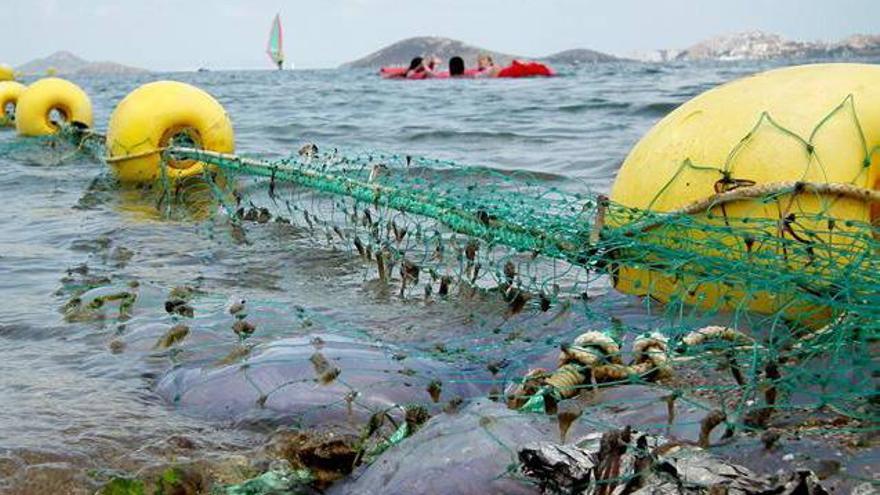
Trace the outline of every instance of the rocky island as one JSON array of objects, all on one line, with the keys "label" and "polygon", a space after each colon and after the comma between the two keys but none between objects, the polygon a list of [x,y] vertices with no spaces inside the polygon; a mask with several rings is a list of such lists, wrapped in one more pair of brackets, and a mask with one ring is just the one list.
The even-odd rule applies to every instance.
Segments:
[{"label": "rocky island", "polygon": [[467,61],[474,61],[479,54],[487,54],[493,57],[496,62],[502,65],[508,64],[514,59],[528,59],[544,61],[560,64],[574,64],[616,61],[622,60],[614,56],[587,49],[574,49],[547,56],[520,56],[495,51],[470,45],[458,40],[440,37],[414,37],[397,42],[357,60],[343,64],[341,68],[376,68],[384,66],[392,66],[407,65],[413,57],[429,54],[434,54],[445,61],[454,56],[461,56]]},{"label": "rocky island", "polygon": [[66,51],[60,51],[46,57],[33,60],[17,67],[16,70],[25,74],[45,74],[49,72],[59,75],[109,74],[133,74],[149,72],[144,69],[124,65],[112,62],[102,61],[95,62],[86,60]]}]

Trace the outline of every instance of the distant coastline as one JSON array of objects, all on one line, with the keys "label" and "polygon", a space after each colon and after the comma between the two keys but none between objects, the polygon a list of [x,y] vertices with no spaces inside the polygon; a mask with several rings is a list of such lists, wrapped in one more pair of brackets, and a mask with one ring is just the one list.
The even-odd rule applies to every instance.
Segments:
[{"label": "distant coastline", "polygon": [[783,58],[838,58],[868,56],[880,56],[880,35],[857,34],[836,42],[806,41],[794,41],[775,34],[758,31],[750,31],[713,37],[683,49],[662,49],[643,51],[625,57],[613,55],[585,48],[576,48],[549,55],[527,57],[514,55],[474,46],[458,40],[440,37],[417,37],[401,40],[356,60],[342,64],[340,68],[374,68],[407,64],[412,57],[432,54],[444,59],[458,55],[469,61],[484,53],[493,56],[497,62],[504,64],[514,59],[532,59],[562,65],[572,65],[626,61],[660,62],[714,60],[761,60]]},{"label": "distant coastline", "polygon": [[[789,59],[842,59],[862,57],[880,57],[880,34],[857,34],[838,41],[804,41],[790,40],[775,34],[758,31],[751,31],[711,37],[684,49],[669,48],[643,51],[620,56],[585,48],[575,48],[548,55],[525,56],[506,53],[467,44],[461,41],[442,37],[414,37],[399,41],[356,60],[342,64],[339,68],[374,68],[405,65],[414,57],[431,54],[446,60],[454,56],[462,56],[471,65],[481,53],[491,55],[497,63],[504,65],[515,59],[532,59],[560,66],[570,66],[632,61],[661,63],[683,61],[723,61]],[[67,51],[59,51],[48,56],[30,61],[15,68],[17,72],[26,75],[42,75],[51,74],[63,76],[95,74],[143,74],[151,71],[110,61],[90,61]]]},{"label": "distant coastline", "polygon": [[669,49],[646,53],[646,58],[635,57],[647,61],[683,61],[716,60],[722,61],[812,58],[838,58],[868,56],[880,56],[880,35],[872,35],[856,34],[839,41],[830,42],[816,41],[800,41],[787,39],[779,35],[760,31],[750,31],[712,37],[682,50]]},{"label": "distant coastline", "polygon": [[60,51],[43,58],[36,59],[16,67],[17,71],[26,75],[35,74],[75,75],[98,74],[135,74],[150,72],[145,69],[125,65],[113,62],[101,61],[96,62],[86,60],[67,51]]}]

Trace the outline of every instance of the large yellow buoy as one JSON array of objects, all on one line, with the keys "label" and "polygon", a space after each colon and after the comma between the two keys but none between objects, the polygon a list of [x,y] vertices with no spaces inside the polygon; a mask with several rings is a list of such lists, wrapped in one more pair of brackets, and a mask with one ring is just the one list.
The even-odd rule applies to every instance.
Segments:
[{"label": "large yellow buoy", "polygon": [[[687,102],[664,118],[636,145],[622,165],[612,189],[611,200],[629,207],[658,212],[671,212],[720,192],[778,182],[799,181],[823,184],[846,184],[877,190],[880,169],[880,66],[857,64],[821,64],[785,68],[762,73],[720,86]],[[815,194],[786,195],[773,201],[743,200],[730,203],[697,216],[699,222],[725,226],[734,219],[771,219],[775,223],[765,231],[767,236],[781,236],[782,226],[813,242],[831,242],[826,237],[809,235],[834,229],[833,241],[837,247],[851,241],[845,231],[859,229],[879,216],[868,202],[836,196]],[[781,294],[767,291],[752,291],[647,268],[622,264],[615,276],[616,288],[627,293],[652,296],[664,301],[677,300],[720,309],[746,306],[755,311],[771,313],[783,310],[790,316],[809,314],[813,317],[827,312],[798,300],[798,294]],[[748,256],[761,245],[745,245],[742,238],[711,240],[705,230],[693,229],[686,239],[668,240],[666,232],[659,232],[653,242],[678,249],[690,242],[695,245],[715,243],[714,252],[700,253],[725,257]],[[800,266],[811,260],[788,253],[775,253]],[[778,266],[782,274],[788,267]]]},{"label": "large yellow buoy", "polygon": [[14,123],[15,108],[22,93],[27,87],[23,84],[13,81],[2,81],[0,84],[0,125],[8,125]]},{"label": "large yellow buoy", "polygon": [[4,64],[0,64],[0,81],[11,81],[15,79],[15,72],[13,68],[8,65]]},{"label": "large yellow buoy", "polygon": [[[191,85],[172,81],[160,81],[143,85],[126,96],[113,111],[109,124],[106,142],[110,164],[122,183],[152,183],[162,176],[162,151],[171,144],[227,153],[234,152],[234,135],[231,121],[223,108],[211,95]],[[169,160],[166,169],[168,179],[173,180],[189,177],[203,173],[205,165],[191,160]]]},{"label": "large yellow buoy", "polygon": [[30,85],[19,97],[15,115],[16,127],[19,134],[26,136],[39,136],[57,133],[59,128],[54,119],[59,119],[65,122],[91,128],[93,124],[92,106],[88,95],[78,86],[68,81],[57,78],[44,78]]}]

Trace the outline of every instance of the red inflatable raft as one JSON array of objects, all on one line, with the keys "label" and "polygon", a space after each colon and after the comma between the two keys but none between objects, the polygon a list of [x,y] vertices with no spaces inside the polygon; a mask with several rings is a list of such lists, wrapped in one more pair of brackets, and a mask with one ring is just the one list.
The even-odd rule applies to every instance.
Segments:
[{"label": "red inflatable raft", "polygon": [[[505,67],[500,70],[496,77],[503,78],[551,77],[556,73],[547,65],[536,62],[531,62],[514,60],[511,65]],[[382,67],[379,72],[382,77],[388,79],[405,78],[411,80],[420,80],[429,78],[423,73],[419,73],[404,77],[407,71],[407,67]],[[469,69],[464,72],[464,77],[474,77],[479,75],[480,71],[477,69]],[[431,78],[450,78],[449,71],[435,72]]]},{"label": "red inflatable raft", "polygon": [[[404,77],[408,69],[404,67],[384,67],[380,69],[380,75],[384,78],[392,79],[396,78],[400,79],[404,78],[412,80],[420,80],[429,78],[424,72],[411,75],[408,77]],[[451,74],[447,71],[443,71],[439,72],[435,72],[431,78],[449,78]],[[476,69],[467,69],[464,74],[465,77],[473,77],[475,76],[480,72]]]},{"label": "red inflatable raft", "polygon": [[555,72],[548,66],[537,62],[527,62],[514,60],[511,65],[504,68],[498,73],[497,77],[504,78],[541,77],[547,77],[554,76]]}]

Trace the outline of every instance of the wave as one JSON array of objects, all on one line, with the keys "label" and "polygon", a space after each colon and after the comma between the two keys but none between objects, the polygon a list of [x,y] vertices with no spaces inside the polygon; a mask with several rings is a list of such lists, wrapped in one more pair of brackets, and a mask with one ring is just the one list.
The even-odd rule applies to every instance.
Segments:
[{"label": "wave", "polygon": [[545,138],[507,131],[492,132],[494,131],[467,131],[445,130],[433,130],[429,131],[418,132],[405,137],[408,142],[416,142],[447,139],[452,140],[467,140],[484,139],[495,140],[518,141],[528,141],[534,143],[548,143],[553,141]]},{"label": "wave", "polygon": [[591,110],[600,110],[604,109],[613,110],[617,110],[629,108],[630,104],[626,102],[608,100],[603,98],[593,98],[583,103],[564,105],[557,107],[557,110],[567,113],[579,113]]},{"label": "wave", "polygon": [[640,106],[635,109],[634,113],[638,115],[649,116],[656,116],[663,117],[677,108],[681,105],[681,102],[655,102]]}]

